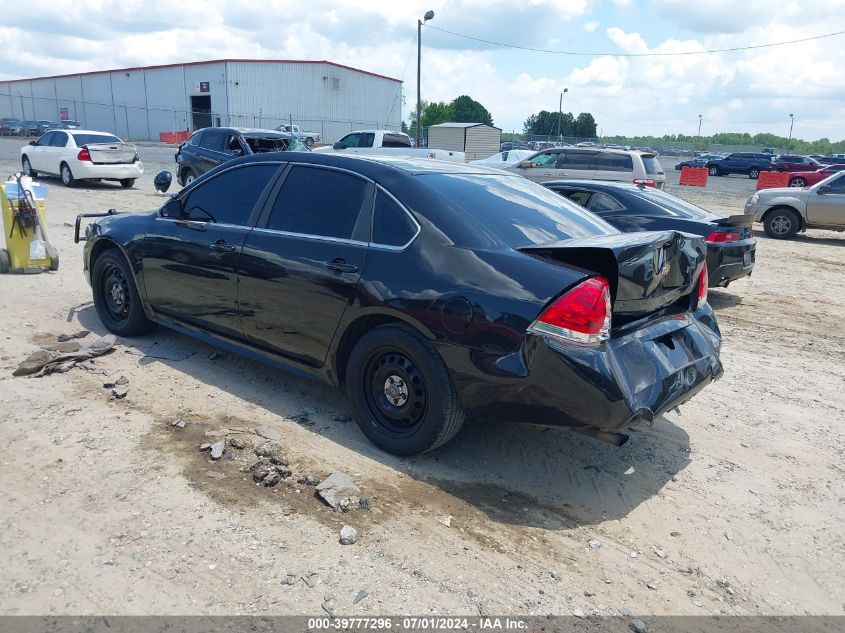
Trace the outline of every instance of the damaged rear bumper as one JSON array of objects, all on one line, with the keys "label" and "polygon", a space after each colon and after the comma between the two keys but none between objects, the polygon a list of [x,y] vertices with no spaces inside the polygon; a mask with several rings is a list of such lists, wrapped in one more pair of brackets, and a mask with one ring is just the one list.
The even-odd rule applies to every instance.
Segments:
[{"label": "damaged rear bumper", "polygon": [[643,327],[615,336],[596,347],[581,347],[566,345],[540,336],[528,335],[522,352],[499,358],[481,377],[477,361],[472,376],[465,374],[455,376],[460,396],[468,415],[484,419],[514,421],[618,431],[637,421],[649,421],[689,399],[724,372],[719,357],[721,336],[711,308],[706,305],[694,313],[669,316],[649,323]]}]

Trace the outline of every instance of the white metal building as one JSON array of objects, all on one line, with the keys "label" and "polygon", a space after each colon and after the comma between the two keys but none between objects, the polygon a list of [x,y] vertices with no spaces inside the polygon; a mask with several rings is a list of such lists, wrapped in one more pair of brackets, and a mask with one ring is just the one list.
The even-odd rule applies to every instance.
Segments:
[{"label": "white metal building", "polygon": [[332,142],[351,130],[365,128],[401,130],[402,82],[393,78],[327,61],[267,60],[224,59],[211,61],[130,68],[0,82],[0,117],[14,117],[23,120],[77,120],[85,128],[112,132],[129,139],[158,139],[160,133],[199,129],[210,125],[272,128],[289,123],[320,133],[324,142]]},{"label": "white metal building", "polygon": [[467,161],[484,159],[500,151],[501,135],[501,129],[481,123],[444,123],[428,127],[428,148],[465,152]]}]

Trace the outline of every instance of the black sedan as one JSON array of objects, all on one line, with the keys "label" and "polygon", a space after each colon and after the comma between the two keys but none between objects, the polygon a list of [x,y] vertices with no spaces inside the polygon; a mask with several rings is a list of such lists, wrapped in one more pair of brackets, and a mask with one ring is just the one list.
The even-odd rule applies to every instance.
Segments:
[{"label": "black sedan", "polygon": [[709,285],[727,287],[731,282],[751,275],[755,261],[756,240],[753,236],[753,215],[720,216],[655,188],[624,183],[588,181],[558,181],[542,183],[547,187],[580,204],[623,232],[673,230],[696,234],[704,238],[707,245],[707,262],[709,274]]},{"label": "black sedan", "polygon": [[619,445],[628,437],[618,431],[635,422],[650,420],[687,399],[721,375],[719,328],[708,303],[704,240],[672,231],[623,235],[585,209],[524,178],[481,167],[427,160],[290,152],[241,157],[200,177],[157,211],[140,214],[112,214],[87,226],[83,263],[100,320],[113,333],[130,337],[150,331],[157,323],[258,360],[346,388],[354,415],[363,432],[382,449],[405,456],[441,446],[457,433],[466,417],[563,425]]}]

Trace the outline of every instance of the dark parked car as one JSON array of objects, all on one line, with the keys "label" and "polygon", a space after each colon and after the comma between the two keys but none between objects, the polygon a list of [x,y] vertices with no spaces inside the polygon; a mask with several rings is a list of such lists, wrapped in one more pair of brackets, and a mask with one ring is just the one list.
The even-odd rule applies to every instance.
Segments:
[{"label": "dark parked car", "polygon": [[22,134],[22,128],[23,124],[21,120],[8,117],[0,119],[0,135],[7,135],[9,136]]},{"label": "dark parked car", "polygon": [[718,176],[734,174],[741,174],[746,175],[750,178],[757,179],[761,171],[770,171],[774,169],[771,155],[763,153],[740,152],[733,153],[724,158],[716,159],[712,159],[706,163],[710,176]]},{"label": "dark parked car", "polygon": [[726,286],[733,281],[751,275],[755,261],[756,241],[753,236],[754,215],[719,216],[674,196],[652,188],[623,183],[601,183],[593,181],[559,181],[543,183],[549,188],[580,204],[623,232],[672,230],[699,235],[705,239],[707,246],[707,265],[710,286]]},{"label": "dark parked car", "polygon": [[254,154],[281,151],[311,151],[304,143],[289,133],[270,130],[238,128],[204,128],[195,132],[181,145],[175,155],[177,180],[181,186],[189,185],[194,179],[214,168],[237,157]]},{"label": "dark parked car", "polygon": [[810,157],[793,155],[780,155],[775,161],[774,166],[777,171],[814,171],[824,166],[820,162]]},{"label": "dark parked car", "polygon": [[714,154],[702,154],[693,158],[682,161],[676,164],[674,169],[679,171],[684,167],[694,167],[698,168],[705,167],[709,161],[722,158],[722,156]]},{"label": "dark parked car", "polygon": [[508,141],[500,143],[500,151],[508,151],[520,149],[521,150],[526,150],[531,149],[530,145],[526,142],[520,141]]},{"label": "dark parked car", "polygon": [[635,422],[648,421],[689,398],[721,374],[719,329],[708,302],[704,240],[675,231],[623,234],[579,206],[534,182],[496,170],[441,161],[297,152],[242,157],[195,180],[156,212],[112,215],[87,226],[83,268],[91,284],[97,314],[109,331],[122,336],[140,335],[159,323],[249,357],[346,388],[356,422],[375,444],[394,454],[414,454],[441,446],[456,434],[466,417],[562,425],[618,445],[628,438],[618,431]]}]

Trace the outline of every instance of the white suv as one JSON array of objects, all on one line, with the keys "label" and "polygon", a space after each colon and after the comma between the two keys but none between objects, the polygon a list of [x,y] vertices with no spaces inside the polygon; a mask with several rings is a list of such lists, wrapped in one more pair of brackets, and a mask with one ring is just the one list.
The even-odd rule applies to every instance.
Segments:
[{"label": "white suv", "polygon": [[665,185],[665,173],[655,153],[612,149],[577,147],[566,147],[543,150],[513,166],[507,168],[508,171],[518,174],[538,183],[554,180],[578,179],[626,182],[650,186],[663,189]]}]

